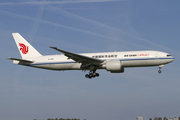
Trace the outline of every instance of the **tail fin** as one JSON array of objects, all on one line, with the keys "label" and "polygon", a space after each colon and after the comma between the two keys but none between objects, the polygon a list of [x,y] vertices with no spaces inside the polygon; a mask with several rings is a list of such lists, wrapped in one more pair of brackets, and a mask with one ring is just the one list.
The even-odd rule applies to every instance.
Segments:
[{"label": "tail fin", "polygon": [[41,56],[43,56],[32,46],[18,33],[12,33],[13,37],[15,41],[19,51],[23,59],[27,58],[31,58]]}]

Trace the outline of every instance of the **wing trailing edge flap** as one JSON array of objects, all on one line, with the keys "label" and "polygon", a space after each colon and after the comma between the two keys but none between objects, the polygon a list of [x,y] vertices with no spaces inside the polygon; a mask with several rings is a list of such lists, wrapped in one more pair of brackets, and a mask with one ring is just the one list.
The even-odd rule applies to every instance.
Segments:
[{"label": "wing trailing edge flap", "polygon": [[102,60],[93,58],[78,54],[77,54],[70,52],[59,49],[56,47],[49,47],[56,50],[62,53],[65,53],[63,54],[69,58],[67,59],[71,59],[79,63],[81,63],[85,65],[87,65],[91,63],[93,65],[99,65],[105,61]]}]

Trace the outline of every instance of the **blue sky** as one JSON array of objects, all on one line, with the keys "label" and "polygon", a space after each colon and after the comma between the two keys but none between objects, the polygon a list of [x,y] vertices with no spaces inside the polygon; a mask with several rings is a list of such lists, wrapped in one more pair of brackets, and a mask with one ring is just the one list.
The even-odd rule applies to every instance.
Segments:
[{"label": "blue sky", "polygon": [[[179,117],[180,97],[179,95],[180,91],[179,83],[180,85],[180,65],[178,62],[180,59],[180,49],[179,45],[180,31],[180,0],[171,1],[167,0],[151,0],[147,1],[141,0],[50,0],[31,0],[27,1],[23,0],[1,0],[0,5],[0,55],[1,65],[0,74],[0,119],[7,120],[27,120],[36,119],[59,118],[77,118],[91,120],[135,120],[137,116],[142,116],[145,120],[156,117]],[[125,69],[125,73],[119,74],[112,74],[104,70],[99,70],[100,76],[95,79],[89,80],[84,77],[85,73],[81,71],[61,71],[61,72],[32,68],[12,64],[12,61],[5,59],[9,57],[21,58],[12,36],[12,32],[18,32],[36,48],[42,55],[57,54],[61,54],[56,51],[48,47],[55,46],[62,49],[76,53],[97,52],[120,51],[145,50],[156,50],[169,53],[175,57],[175,62],[165,65],[162,69],[162,74],[158,74],[158,67],[140,68],[129,68]]]}]

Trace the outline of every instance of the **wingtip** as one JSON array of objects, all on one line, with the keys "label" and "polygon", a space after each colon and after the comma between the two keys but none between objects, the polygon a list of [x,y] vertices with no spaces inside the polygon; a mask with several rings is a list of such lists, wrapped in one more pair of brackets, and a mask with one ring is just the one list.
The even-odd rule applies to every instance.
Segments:
[{"label": "wingtip", "polygon": [[57,49],[57,47],[48,46],[50,47],[48,48]]},{"label": "wingtip", "polygon": [[5,58],[11,60],[13,58],[7,57],[9,58]]}]

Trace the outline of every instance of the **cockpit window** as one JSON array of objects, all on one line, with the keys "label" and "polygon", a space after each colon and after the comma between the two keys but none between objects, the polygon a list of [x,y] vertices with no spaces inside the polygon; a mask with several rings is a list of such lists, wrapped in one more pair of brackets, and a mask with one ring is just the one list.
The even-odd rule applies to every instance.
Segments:
[{"label": "cockpit window", "polygon": [[172,56],[168,54],[167,57],[168,57]]}]

